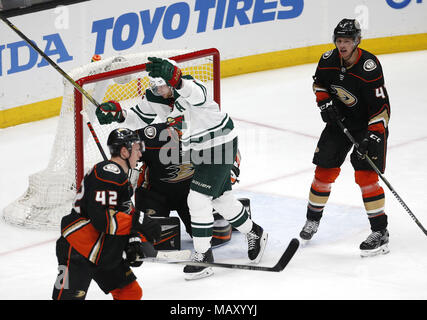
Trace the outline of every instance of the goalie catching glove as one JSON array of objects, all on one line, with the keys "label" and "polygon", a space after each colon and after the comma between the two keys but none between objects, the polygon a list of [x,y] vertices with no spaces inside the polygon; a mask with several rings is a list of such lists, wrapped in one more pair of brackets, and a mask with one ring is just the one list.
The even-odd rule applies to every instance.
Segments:
[{"label": "goalie catching glove", "polygon": [[111,100],[110,101],[100,104],[97,108],[95,113],[97,117],[100,124],[102,125],[106,124],[110,124],[113,122],[120,122],[118,123],[124,122],[125,118],[123,111],[120,105],[117,101]]},{"label": "goalie catching glove", "polygon": [[156,220],[152,218],[146,213],[140,211],[136,211],[134,215],[134,219],[131,230],[131,234],[136,233],[140,233],[144,236],[146,240],[152,243],[159,241],[161,234],[161,226]]},{"label": "goalie catching glove", "polygon": [[162,78],[171,86],[180,89],[182,81],[181,77],[182,75],[181,69],[171,60],[153,57],[148,57],[149,63],[146,64],[146,71],[149,72],[149,76],[154,78],[158,78],[158,77]]}]

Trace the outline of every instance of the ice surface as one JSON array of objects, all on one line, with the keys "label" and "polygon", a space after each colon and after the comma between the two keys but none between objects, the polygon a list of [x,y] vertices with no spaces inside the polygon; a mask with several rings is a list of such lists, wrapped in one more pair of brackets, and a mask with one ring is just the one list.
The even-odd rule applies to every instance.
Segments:
[{"label": "ice surface", "polygon": [[[182,266],[146,263],[134,270],[143,289],[145,300],[181,299],[186,300],[205,300],[254,299],[261,300],[306,299],[427,299],[427,280],[425,273],[427,266],[427,238],[381,181],[386,193],[386,211],[389,217],[390,254],[369,258],[360,258],[358,247],[370,232],[359,189],[355,183],[353,171],[347,159],[335,184],[318,231],[310,243],[300,249],[285,270],[280,273],[223,269],[216,269],[213,277],[195,281],[184,281]],[[270,266],[274,264],[292,238],[297,236],[305,221],[306,201],[313,176],[312,155],[323,125],[315,105],[311,87],[315,64],[310,64],[222,79],[222,106],[234,119],[240,135],[240,149],[242,154],[241,181],[235,189],[237,197],[250,197],[253,218],[269,232],[270,237],[261,265]],[[427,213],[425,208],[427,173],[425,166],[427,155],[427,97],[425,93],[425,72],[427,68],[427,51],[380,55],[391,103],[391,115],[388,160],[385,176],[423,225],[427,227]],[[57,272],[55,241],[59,233],[16,228],[0,222],[0,299],[50,299]],[[27,190],[28,176],[46,167],[49,157],[58,118],[54,118],[0,130],[0,152],[2,156],[0,170],[0,210]],[[235,232],[230,243],[213,251],[216,261],[247,263],[246,242],[243,236]],[[112,299],[92,283],[87,299]],[[191,241],[184,231],[183,248],[191,248]]]}]

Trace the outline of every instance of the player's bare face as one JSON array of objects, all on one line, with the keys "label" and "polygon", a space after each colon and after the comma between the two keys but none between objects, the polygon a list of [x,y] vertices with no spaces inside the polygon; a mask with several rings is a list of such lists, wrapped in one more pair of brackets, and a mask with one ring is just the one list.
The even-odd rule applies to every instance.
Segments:
[{"label": "player's bare face", "polygon": [[336,40],[336,46],[341,56],[344,60],[344,61],[348,61],[351,59],[352,55],[354,52],[355,43],[354,43],[353,39],[348,38],[338,37]]},{"label": "player's bare face", "polygon": [[166,85],[162,85],[164,86],[158,86],[157,89],[158,94],[162,96],[163,98],[168,99],[166,98],[171,98],[173,96],[172,91],[170,87]]},{"label": "player's bare face", "polygon": [[141,148],[141,144],[139,143],[134,143],[132,146],[132,151],[129,160],[129,162],[132,168],[135,168],[139,159],[141,158],[142,154]]}]

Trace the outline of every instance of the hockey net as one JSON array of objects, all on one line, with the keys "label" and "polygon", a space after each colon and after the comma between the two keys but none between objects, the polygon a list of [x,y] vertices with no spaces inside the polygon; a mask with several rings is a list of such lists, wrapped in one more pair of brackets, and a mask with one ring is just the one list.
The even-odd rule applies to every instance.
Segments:
[{"label": "hockey net", "polygon": [[[106,155],[109,155],[106,143],[109,133],[121,125],[116,123],[109,125],[100,125],[95,115],[95,106],[70,83],[64,79],[64,90],[62,104],[55,137],[48,165],[45,169],[29,176],[29,186],[24,194],[5,208],[3,212],[3,220],[9,224],[26,228],[41,229],[58,229],[62,217],[70,212],[77,190],[86,171],[103,158],[81,114],[81,109],[86,113]],[[198,51],[186,50],[164,51],[125,55],[106,58],[96,61],[75,69],[67,74],[75,81],[99,103],[111,100],[119,101],[123,109],[134,107],[149,85],[145,65],[150,56],[174,59],[182,69],[183,74],[189,74],[205,83],[217,103],[220,103],[220,59],[218,50],[213,48]]]}]

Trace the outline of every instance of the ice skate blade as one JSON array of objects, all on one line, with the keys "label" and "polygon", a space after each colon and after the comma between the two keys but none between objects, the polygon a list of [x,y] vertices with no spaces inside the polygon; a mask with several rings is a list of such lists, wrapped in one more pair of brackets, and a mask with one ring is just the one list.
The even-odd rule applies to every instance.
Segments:
[{"label": "ice skate blade", "polygon": [[390,251],[387,244],[385,244],[374,250],[361,250],[361,252],[360,254],[362,258],[371,257],[376,256],[382,254],[388,254]]},{"label": "ice skate blade", "polygon": [[214,274],[212,267],[207,267],[199,272],[191,273],[185,273],[185,280],[189,281],[194,280],[196,280],[208,277]]},{"label": "ice skate blade", "polygon": [[258,264],[262,258],[263,255],[265,250],[266,245],[268,238],[268,233],[264,232],[263,233],[260,240],[260,251],[257,257],[253,260],[251,260],[251,263],[254,264]]}]

